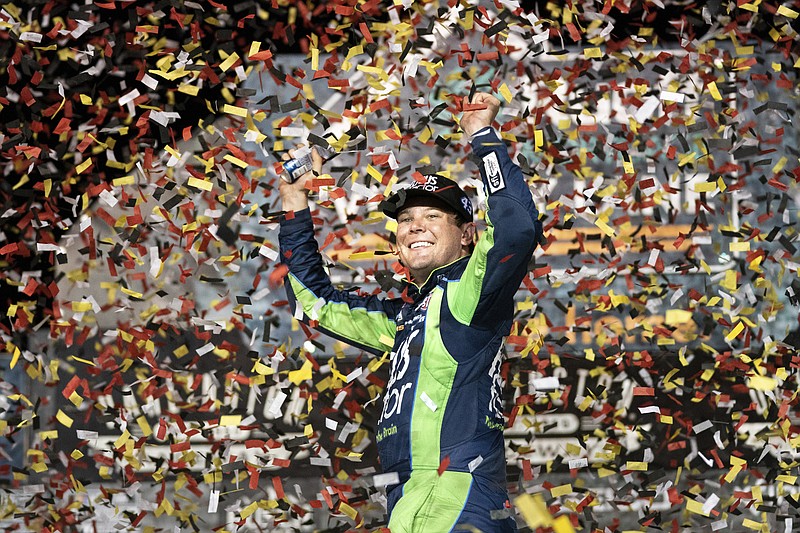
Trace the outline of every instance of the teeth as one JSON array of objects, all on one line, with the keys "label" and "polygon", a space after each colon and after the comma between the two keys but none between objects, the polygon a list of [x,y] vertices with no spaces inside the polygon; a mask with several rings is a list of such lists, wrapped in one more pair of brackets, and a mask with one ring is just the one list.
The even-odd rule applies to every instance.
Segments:
[{"label": "teeth", "polygon": [[414,242],[410,247],[411,249],[415,249],[421,247],[427,247],[432,246],[432,243],[426,242]]}]

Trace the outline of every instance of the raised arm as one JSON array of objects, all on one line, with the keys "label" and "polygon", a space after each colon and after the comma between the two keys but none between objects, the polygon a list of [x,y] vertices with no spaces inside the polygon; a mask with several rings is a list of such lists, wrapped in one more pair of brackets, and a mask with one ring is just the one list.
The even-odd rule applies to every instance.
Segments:
[{"label": "raised arm", "polygon": [[[279,190],[283,209],[288,213],[281,220],[279,237],[281,258],[288,267],[285,284],[291,309],[297,318],[331,336],[357,347],[379,355],[391,349],[396,329],[394,318],[400,307],[395,302],[374,297],[362,297],[347,291],[336,290],[327,275],[314,233],[314,227],[308,205],[308,195],[307,182],[315,176],[310,171],[292,184],[281,179]],[[312,156],[314,171],[319,174],[322,168],[322,159],[314,149]],[[295,154],[291,150],[286,159]]]},{"label": "raised arm", "polygon": [[513,314],[513,297],[527,271],[527,266],[541,237],[542,228],[531,194],[520,168],[511,160],[506,146],[491,126],[499,110],[500,102],[494,96],[479,93],[466,105],[461,121],[461,127],[470,138],[473,151],[477,158],[487,199],[486,223],[487,227],[480,237],[465,272],[457,285],[448,291],[448,305],[453,315],[463,324],[487,327],[499,324],[498,319],[510,318]]}]

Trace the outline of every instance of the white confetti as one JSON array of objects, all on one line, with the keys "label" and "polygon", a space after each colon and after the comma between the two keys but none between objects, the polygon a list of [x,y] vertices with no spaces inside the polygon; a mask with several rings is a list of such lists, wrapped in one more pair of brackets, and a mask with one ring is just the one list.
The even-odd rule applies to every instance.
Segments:
[{"label": "white confetti", "polygon": [[270,404],[269,408],[266,410],[269,414],[275,417],[278,417],[282,415],[281,408],[283,404],[287,397],[287,394],[282,391],[278,391],[275,397]]},{"label": "white confetti", "polygon": [[427,394],[424,390],[420,395],[420,398],[430,410],[434,412],[436,411],[438,406],[436,404]]},{"label": "white confetti", "polygon": [[215,490],[211,489],[209,496],[208,513],[215,513],[217,512],[220,494],[220,490]]},{"label": "white confetti", "polygon": [[468,467],[470,472],[473,472],[483,461],[483,457],[479,455],[479,456],[474,459],[468,463]]},{"label": "white confetti", "polygon": [[713,423],[711,421],[707,420],[699,424],[693,426],[693,431],[696,435],[704,431],[713,427]]},{"label": "white confetti", "polygon": [[373,483],[375,487],[383,487],[391,485],[399,484],[399,476],[397,472],[391,472],[389,473],[384,473],[373,476]]},{"label": "white confetti", "polygon": [[641,106],[636,112],[633,118],[642,125],[656,110],[660,104],[660,99],[652,95],[647,98]]}]

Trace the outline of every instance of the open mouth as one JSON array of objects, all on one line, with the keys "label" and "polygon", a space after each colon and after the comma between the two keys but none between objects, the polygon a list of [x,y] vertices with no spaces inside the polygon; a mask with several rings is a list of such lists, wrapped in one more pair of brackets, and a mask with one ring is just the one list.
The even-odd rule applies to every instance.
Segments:
[{"label": "open mouth", "polygon": [[434,244],[429,242],[423,241],[413,242],[409,247],[411,249],[416,249],[425,247],[429,247],[433,245]]}]

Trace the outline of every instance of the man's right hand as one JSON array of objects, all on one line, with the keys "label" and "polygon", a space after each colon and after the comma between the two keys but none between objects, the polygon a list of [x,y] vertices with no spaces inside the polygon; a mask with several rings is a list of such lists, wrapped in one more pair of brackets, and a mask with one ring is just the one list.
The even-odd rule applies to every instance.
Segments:
[{"label": "man's right hand", "polygon": [[[323,159],[314,146],[311,151],[312,166],[313,170],[304,174],[292,184],[283,179],[279,179],[279,193],[281,198],[282,208],[285,211],[299,211],[308,207],[308,200],[309,190],[307,187],[309,180],[320,175],[322,171]],[[282,155],[282,160],[285,162],[295,157],[296,149],[290,149],[289,152]]]}]

